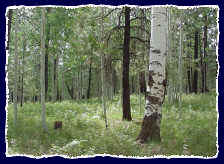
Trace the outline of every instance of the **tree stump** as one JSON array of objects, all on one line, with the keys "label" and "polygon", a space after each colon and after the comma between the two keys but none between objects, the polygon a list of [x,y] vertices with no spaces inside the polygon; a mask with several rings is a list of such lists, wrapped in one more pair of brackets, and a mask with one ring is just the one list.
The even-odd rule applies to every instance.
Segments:
[{"label": "tree stump", "polygon": [[55,131],[57,129],[62,129],[62,121],[55,121],[54,123],[54,127]]}]

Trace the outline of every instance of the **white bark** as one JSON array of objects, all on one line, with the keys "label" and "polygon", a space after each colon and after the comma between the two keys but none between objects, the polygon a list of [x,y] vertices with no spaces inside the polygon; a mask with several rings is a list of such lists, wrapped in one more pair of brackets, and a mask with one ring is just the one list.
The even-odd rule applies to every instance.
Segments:
[{"label": "white bark", "polygon": [[42,20],[41,25],[41,76],[40,80],[41,86],[41,97],[42,113],[42,126],[44,131],[47,132],[46,119],[46,115],[45,98],[45,8],[42,8],[41,11],[41,15],[42,17],[41,22]]},{"label": "white bark", "polygon": [[167,52],[167,23],[166,8],[162,7],[153,7],[152,10],[151,29],[150,54],[149,65],[149,69],[151,80],[147,83],[151,83],[151,85],[147,85],[147,88],[148,96],[156,98],[157,102],[158,103],[152,102],[148,99],[146,101],[145,116],[150,116],[154,113],[156,112],[161,115],[161,110],[165,87],[163,86],[163,82],[165,79],[165,64]]}]

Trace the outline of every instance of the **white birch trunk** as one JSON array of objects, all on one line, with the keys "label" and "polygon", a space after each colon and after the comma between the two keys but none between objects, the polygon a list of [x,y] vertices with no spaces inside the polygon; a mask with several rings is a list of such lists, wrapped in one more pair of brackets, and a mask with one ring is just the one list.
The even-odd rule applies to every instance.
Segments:
[{"label": "white birch trunk", "polygon": [[165,64],[167,53],[167,21],[166,8],[162,7],[153,7],[151,13],[152,18],[151,21],[151,34],[150,49],[149,72],[149,80],[147,86],[147,91],[145,111],[142,127],[141,131],[137,139],[140,143],[146,142],[148,138],[158,140],[160,141],[160,125],[162,114],[161,109],[162,111],[162,104],[164,97],[165,85]]},{"label": "white birch trunk", "polygon": [[[152,85],[147,85],[147,91],[150,95],[155,97],[158,98],[159,102],[162,102],[162,100],[164,93],[164,89],[163,82],[165,79],[165,64],[167,52],[166,44],[167,40],[166,39],[167,31],[166,8],[160,7],[153,7],[152,10],[151,34],[151,39],[150,43],[151,43],[150,53],[149,66],[149,70],[151,78],[152,78],[150,83]],[[163,107],[159,104],[151,104],[153,103],[149,101],[151,100],[146,100],[146,105],[145,116],[149,116],[155,112],[157,112],[161,114],[161,107]]]}]

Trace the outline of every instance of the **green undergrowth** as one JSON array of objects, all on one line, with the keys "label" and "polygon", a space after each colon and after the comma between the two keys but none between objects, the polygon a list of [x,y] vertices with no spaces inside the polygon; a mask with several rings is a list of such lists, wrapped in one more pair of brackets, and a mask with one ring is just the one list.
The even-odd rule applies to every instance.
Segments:
[{"label": "green undergrowth", "polygon": [[[13,104],[8,105],[8,128],[7,132],[8,146],[8,154],[27,154],[36,156],[45,155],[52,155],[56,154],[65,155],[73,157],[77,156],[86,155],[104,154],[130,156],[141,156],[139,157],[158,155],[193,155],[206,157],[215,155],[217,151],[216,144],[216,129],[217,123],[216,96],[213,92],[205,95],[183,95],[183,100],[181,104],[171,104],[165,101],[162,111],[161,136],[162,140],[161,143],[148,142],[148,143],[141,145],[135,141],[139,133],[144,112],[144,99],[142,95],[141,110],[139,106],[139,99],[138,95],[131,95],[131,109],[133,122],[121,121],[122,115],[122,111],[120,101],[120,96],[116,96],[113,100],[107,102],[107,115],[109,126],[106,130],[102,110],[102,106],[99,98],[94,98],[84,101],[66,101],[54,103],[50,102],[46,103],[46,110],[48,133],[44,133],[41,127],[41,105],[38,103],[26,103],[22,108],[18,107],[18,119],[16,128],[13,123]],[[62,121],[63,125],[62,129],[54,130],[54,121]]]}]

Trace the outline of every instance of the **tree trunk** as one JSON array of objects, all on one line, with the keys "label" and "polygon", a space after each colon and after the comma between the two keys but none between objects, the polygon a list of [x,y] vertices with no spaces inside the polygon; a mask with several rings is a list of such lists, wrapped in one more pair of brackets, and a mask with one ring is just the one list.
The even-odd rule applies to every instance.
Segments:
[{"label": "tree trunk", "polygon": [[41,30],[41,75],[40,79],[41,87],[41,97],[42,113],[42,125],[44,132],[47,132],[46,118],[46,114],[45,99],[45,23],[46,25],[45,20],[45,10],[46,9],[42,8],[42,13]]},{"label": "tree trunk", "polygon": [[201,93],[204,93],[205,91],[205,87],[204,86],[205,82],[204,79],[205,81],[204,72],[204,51],[203,54],[200,52],[200,63],[201,77]]},{"label": "tree trunk", "polygon": [[68,83],[65,81],[66,86],[69,94],[72,100],[73,98],[74,100],[74,85],[73,87],[74,76],[72,79],[71,88],[70,88]]},{"label": "tree trunk", "polygon": [[14,65],[14,88],[13,95],[14,111],[14,124],[16,127],[17,119],[17,110],[18,94],[18,69],[17,70],[18,66],[18,24],[17,19],[18,19],[16,16],[15,21],[15,50]]},{"label": "tree trunk", "polygon": [[[191,49],[191,40],[187,45],[188,49],[187,56],[188,62],[187,69],[187,73],[188,87],[189,93],[192,93],[192,76],[191,78],[192,74],[192,70],[191,61],[192,59],[189,49]],[[190,40],[190,37],[187,37],[187,40]]]},{"label": "tree trunk", "polygon": [[54,82],[53,88],[54,86],[53,91],[53,102],[56,102],[57,101],[58,89],[58,62],[59,56],[57,55],[55,59],[53,61],[54,74],[53,75],[53,84]]},{"label": "tree trunk", "polygon": [[64,70],[62,68],[61,81],[61,101],[65,100],[64,99],[64,88],[65,90],[64,85]]},{"label": "tree trunk", "polygon": [[24,60],[26,45],[26,41],[24,38],[23,45],[22,62],[22,67],[21,82],[21,95],[20,104],[21,108],[23,105],[24,95],[23,90],[24,92],[24,83],[23,85],[24,81]]},{"label": "tree trunk", "polygon": [[117,78],[116,71],[113,67],[112,74],[112,80],[113,92],[114,96],[116,93],[117,85],[117,81],[118,79]]},{"label": "tree trunk", "polygon": [[8,37],[6,50],[9,50],[10,34],[11,32],[11,26],[12,18],[13,10],[11,9],[9,9],[8,14]]},{"label": "tree trunk", "polygon": [[80,70],[80,99],[84,98],[83,97],[83,71],[82,73],[83,70],[82,65],[81,63]]},{"label": "tree trunk", "polygon": [[[49,50],[48,46],[49,48],[50,33],[50,24],[47,18],[47,22],[46,35],[45,50],[45,99],[47,100],[48,84],[48,58]],[[47,16],[50,12],[50,8],[47,8]]]},{"label": "tree trunk", "polygon": [[149,71],[149,77],[147,89],[145,112],[140,133],[137,139],[140,143],[146,142],[148,138],[159,141],[161,140],[160,135],[160,124],[162,116],[162,104],[164,96],[165,86],[165,62],[167,53],[167,49],[166,45],[167,41],[167,27],[166,8],[162,7],[152,7],[151,16],[152,14],[151,29],[151,40],[150,42],[151,46],[150,50]]},{"label": "tree trunk", "polygon": [[140,92],[145,94],[146,92],[146,84],[145,75],[145,71],[141,71],[139,74],[139,80],[140,88]]},{"label": "tree trunk", "polygon": [[89,73],[89,77],[88,84],[87,95],[87,99],[91,98],[90,97],[91,81],[91,74],[92,66],[91,68],[92,64],[90,60]]},{"label": "tree trunk", "polygon": [[191,66],[187,67],[187,75],[188,83],[189,93],[193,92],[192,91],[191,84],[191,76],[190,67]]},{"label": "tree trunk", "polygon": [[207,92],[209,91],[207,87],[207,64],[206,60],[207,54],[207,30],[208,26],[207,28],[208,20],[207,15],[205,15],[205,22],[204,29],[203,44],[203,59],[202,64],[203,62],[202,68],[203,72],[202,70],[202,84],[203,92]]},{"label": "tree trunk", "polygon": [[130,121],[132,120],[131,116],[130,103],[130,96],[129,79],[129,67],[130,57],[129,53],[130,39],[130,9],[129,7],[125,7],[125,27],[124,36],[123,53],[123,72],[122,85],[123,93],[122,91],[123,97],[123,118],[121,119],[125,120]]},{"label": "tree trunk", "polygon": [[180,32],[179,45],[180,43],[179,47],[179,51],[180,49],[179,54],[178,68],[179,84],[179,88],[178,88],[179,90],[178,99],[179,97],[178,101],[179,99],[178,103],[178,107],[180,112],[179,113],[179,117],[181,117],[182,111],[181,109],[182,105],[182,61],[183,51],[182,53],[183,48],[182,39],[183,41],[182,36],[183,38],[182,29],[182,19],[181,21]]},{"label": "tree trunk", "polygon": [[198,63],[197,65],[198,61],[197,63],[198,55],[198,44],[199,38],[198,40],[199,36],[198,31],[195,31],[195,41],[194,45],[195,44],[194,50],[194,54],[195,66],[194,71],[193,86],[193,92],[196,93],[197,93],[198,87],[197,83],[198,85],[198,72],[197,67],[198,69]]},{"label": "tree trunk", "polygon": [[[105,70],[104,66],[105,62],[105,55],[102,49],[101,62],[101,77],[102,93],[102,102],[103,112],[105,123],[106,129],[108,126],[107,118],[106,109],[106,102],[105,95],[106,97],[105,92]],[[103,18],[104,12],[104,7],[102,7],[101,17],[102,15],[101,22],[101,38],[103,44],[104,42],[104,38],[103,40],[104,32]]]}]

